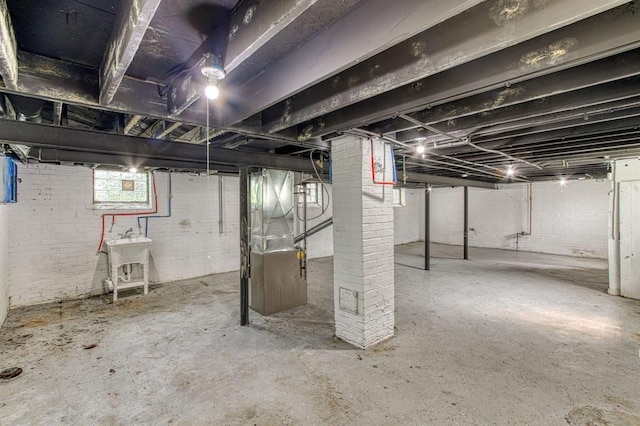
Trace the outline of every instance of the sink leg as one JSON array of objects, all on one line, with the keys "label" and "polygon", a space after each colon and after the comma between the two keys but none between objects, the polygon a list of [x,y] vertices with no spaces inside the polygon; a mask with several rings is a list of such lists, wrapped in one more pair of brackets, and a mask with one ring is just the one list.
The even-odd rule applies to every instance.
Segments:
[{"label": "sink leg", "polygon": [[147,295],[148,293],[148,283],[149,279],[148,278],[149,270],[149,266],[146,262],[144,265],[143,263],[143,270],[144,290],[144,294]]},{"label": "sink leg", "polygon": [[118,275],[117,266],[116,268],[112,268],[112,272],[113,292],[113,303],[117,302],[118,284]]}]

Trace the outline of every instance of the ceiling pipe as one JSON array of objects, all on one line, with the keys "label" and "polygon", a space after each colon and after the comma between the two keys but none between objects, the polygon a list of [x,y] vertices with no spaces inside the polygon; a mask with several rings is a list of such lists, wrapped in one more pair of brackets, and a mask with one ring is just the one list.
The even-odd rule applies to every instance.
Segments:
[{"label": "ceiling pipe", "polygon": [[[479,173],[481,176],[486,177],[488,176],[494,179],[500,179],[503,177],[501,175],[472,167],[463,165],[456,165],[449,163],[441,161],[430,159],[425,158],[420,161],[429,162],[446,166],[447,167],[441,167],[435,166],[438,168],[456,173],[469,173],[465,170],[469,170],[473,172]],[[407,164],[409,165],[422,166],[427,166],[421,162],[417,162],[414,158],[414,161],[408,161]],[[457,169],[450,168],[452,167],[459,168]],[[457,170],[459,169],[465,169],[463,170]]]},{"label": "ceiling pipe", "polygon": [[[427,160],[430,161],[448,165],[476,171],[495,178],[503,179],[505,175],[503,170],[490,166],[479,163],[476,163],[444,155],[441,155],[430,152],[429,155],[447,159],[451,161],[455,161],[477,167],[482,167],[490,169],[499,173],[494,173],[469,167],[454,165],[449,163],[439,162],[435,160]],[[409,145],[403,143],[387,135],[381,136],[369,131],[361,129],[354,129],[355,131],[373,135],[397,145],[405,148],[412,149]],[[519,175],[513,178],[520,181],[528,182],[526,176]],[[413,164],[419,164],[418,162]]]},{"label": "ceiling pipe", "polygon": [[[419,182],[423,183],[427,182],[432,183],[452,184],[458,186],[468,186],[495,189],[497,185],[487,182],[479,182],[471,180],[447,177],[440,179],[438,176],[426,175],[419,173],[406,173],[406,180],[410,182]],[[361,128],[357,128],[343,133],[358,137],[377,137],[405,149],[412,149],[412,147],[393,138],[387,135],[381,135]],[[490,174],[484,171],[485,175],[489,175]],[[495,179],[495,175],[490,177]],[[444,169],[448,171],[452,169]]]},{"label": "ceiling pipe", "polygon": [[399,141],[391,137],[373,132],[363,129],[359,128],[356,128],[344,133],[346,134],[350,134],[361,137],[375,137],[386,141],[396,145],[399,147],[407,149],[411,149],[413,148],[409,145]]},{"label": "ceiling pipe", "polygon": [[415,183],[424,183],[436,185],[457,186],[464,186],[489,189],[498,189],[498,185],[491,182],[470,180],[446,176],[431,175],[413,172],[407,172],[407,181]]},{"label": "ceiling pipe", "polygon": [[[450,160],[472,165],[477,166],[483,167],[501,173],[501,177],[505,177],[505,173],[503,169],[480,163],[473,162],[466,160],[441,154],[429,153],[431,155]],[[514,175],[513,179],[519,181],[528,182],[528,178],[523,175]]]},{"label": "ceiling pipe", "polygon": [[462,144],[465,144],[478,150],[502,156],[515,162],[519,162],[541,170],[544,169],[537,164],[518,158],[512,156],[503,152],[496,150],[484,148],[472,143],[469,138],[460,138],[442,131],[434,127],[421,122],[405,114],[400,114],[399,117],[433,132],[458,141]]},{"label": "ceiling pipe", "polygon": [[44,100],[16,95],[7,95],[16,113],[16,118],[18,121],[22,121],[34,123],[42,123],[42,110],[44,106]]}]

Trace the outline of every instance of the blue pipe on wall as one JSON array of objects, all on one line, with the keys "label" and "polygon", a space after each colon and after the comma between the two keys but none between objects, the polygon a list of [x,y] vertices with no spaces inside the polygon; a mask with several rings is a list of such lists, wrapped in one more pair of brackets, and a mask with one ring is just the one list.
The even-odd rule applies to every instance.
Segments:
[{"label": "blue pipe on wall", "polygon": [[397,170],[395,160],[395,155],[394,151],[393,146],[390,145],[391,157],[391,159],[393,167],[393,180],[396,184],[398,183],[397,176]]},{"label": "blue pipe on wall", "polygon": [[148,229],[149,219],[158,218],[170,218],[172,215],[172,175],[169,170],[168,181],[168,215],[139,216],[137,219],[138,225],[138,229],[141,229],[141,224],[140,220],[145,218],[145,229],[144,236],[148,238]]}]

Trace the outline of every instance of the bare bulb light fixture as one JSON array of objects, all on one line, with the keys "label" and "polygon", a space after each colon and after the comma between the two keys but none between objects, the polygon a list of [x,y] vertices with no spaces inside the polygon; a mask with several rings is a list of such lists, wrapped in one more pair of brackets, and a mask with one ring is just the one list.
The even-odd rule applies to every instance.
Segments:
[{"label": "bare bulb light fixture", "polygon": [[217,83],[224,78],[226,74],[221,64],[220,58],[213,54],[208,54],[205,58],[205,62],[200,72],[206,77],[206,81],[205,94],[208,99],[217,99],[220,93]]},{"label": "bare bulb light fixture", "polygon": [[425,151],[425,147],[421,144],[416,147],[416,152],[419,154],[423,154]]},{"label": "bare bulb light fixture", "polygon": [[506,172],[507,176],[512,177],[514,174],[514,170],[513,166],[509,166]]}]

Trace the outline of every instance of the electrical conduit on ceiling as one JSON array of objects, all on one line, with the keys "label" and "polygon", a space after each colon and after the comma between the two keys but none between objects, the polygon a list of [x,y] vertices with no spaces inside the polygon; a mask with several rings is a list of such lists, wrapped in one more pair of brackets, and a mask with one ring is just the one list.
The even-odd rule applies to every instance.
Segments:
[{"label": "electrical conduit on ceiling", "polygon": [[154,202],[154,210],[149,212],[120,213],[106,213],[101,216],[102,223],[101,232],[101,236],[100,241],[97,252],[99,253],[101,250],[104,242],[105,230],[105,217],[110,216],[112,219],[112,225],[115,224],[116,217],[123,216],[140,216],[149,214],[153,214],[157,213],[158,209],[158,201],[155,174],[151,171]]},{"label": "electrical conduit on ceiling", "polygon": [[440,135],[458,141],[463,145],[467,145],[481,151],[490,153],[504,157],[516,162],[523,163],[540,170],[544,169],[539,165],[520,158],[514,157],[501,151],[485,148],[471,142],[470,137],[462,138],[436,128],[405,114],[400,114],[399,117],[416,125]]}]

